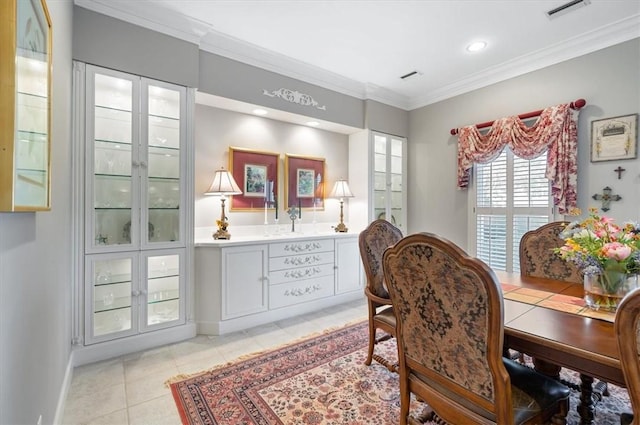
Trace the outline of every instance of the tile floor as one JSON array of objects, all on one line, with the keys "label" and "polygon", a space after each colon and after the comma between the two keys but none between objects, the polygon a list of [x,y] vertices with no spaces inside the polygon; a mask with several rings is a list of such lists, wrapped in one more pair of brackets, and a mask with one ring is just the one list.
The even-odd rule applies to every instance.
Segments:
[{"label": "tile floor", "polygon": [[63,425],[179,425],[180,421],[175,403],[165,382],[169,378],[179,374],[192,374],[233,360],[242,355],[273,348],[311,334],[358,320],[366,320],[367,312],[366,303],[364,299],[320,311],[221,336],[198,335],[194,339],[75,368],[64,412]]}]

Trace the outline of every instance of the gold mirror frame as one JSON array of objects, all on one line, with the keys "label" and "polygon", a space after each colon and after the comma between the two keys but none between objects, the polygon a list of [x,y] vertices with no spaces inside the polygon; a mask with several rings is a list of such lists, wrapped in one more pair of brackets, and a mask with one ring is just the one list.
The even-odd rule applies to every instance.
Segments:
[{"label": "gold mirror frame", "polygon": [[49,211],[51,202],[50,188],[51,102],[52,24],[45,0],[1,0],[0,5],[0,39],[3,43],[0,47],[0,128],[0,211]]}]

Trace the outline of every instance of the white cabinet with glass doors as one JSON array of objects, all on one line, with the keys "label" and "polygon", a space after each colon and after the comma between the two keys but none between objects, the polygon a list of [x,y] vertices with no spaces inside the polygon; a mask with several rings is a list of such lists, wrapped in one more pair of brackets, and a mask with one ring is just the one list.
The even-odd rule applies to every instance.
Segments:
[{"label": "white cabinet with glass doors", "polygon": [[83,93],[84,113],[83,141],[80,150],[84,150],[84,178],[82,183],[84,203],[84,343],[90,344],[186,323],[184,269],[186,263],[186,197],[185,182],[186,156],[185,152],[187,91],[184,87],[76,62],[76,88]]},{"label": "white cabinet with glass doors", "polygon": [[87,65],[86,78],[86,193],[85,197],[86,251],[92,253],[130,249],[140,249],[184,246],[184,191],[182,185],[185,155],[181,155],[184,134],[185,88]]},{"label": "white cabinet with glass doors", "polygon": [[[352,192],[358,196],[366,196],[366,209],[357,208],[357,204],[350,202],[349,219],[351,225],[363,229],[372,221],[376,219],[386,219],[406,233],[407,229],[407,142],[406,138],[369,130],[349,135],[349,181]],[[367,158],[367,162],[363,163],[362,158]]]},{"label": "white cabinet with glass doors", "polygon": [[377,132],[371,132],[373,151],[373,219],[385,218],[406,233],[406,139]]},{"label": "white cabinet with glass doors", "polygon": [[85,268],[87,287],[85,294],[85,342],[89,344],[169,327],[184,323],[185,300],[184,269],[184,250],[155,250],[135,253],[128,252],[91,255],[86,256]]}]

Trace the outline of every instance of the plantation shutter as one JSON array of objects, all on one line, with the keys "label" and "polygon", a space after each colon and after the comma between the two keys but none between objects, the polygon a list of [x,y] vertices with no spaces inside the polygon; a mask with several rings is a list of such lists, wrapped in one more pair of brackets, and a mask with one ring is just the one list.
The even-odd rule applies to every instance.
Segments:
[{"label": "plantation shutter", "polygon": [[529,230],[539,227],[552,220],[552,203],[549,180],[545,176],[547,159],[545,153],[529,161],[515,156],[507,146],[495,160],[485,164],[476,164],[474,177],[476,201],[474,210],[475,218],[476,255],[495,270],[519,271],[519,245],[522,235]]}]

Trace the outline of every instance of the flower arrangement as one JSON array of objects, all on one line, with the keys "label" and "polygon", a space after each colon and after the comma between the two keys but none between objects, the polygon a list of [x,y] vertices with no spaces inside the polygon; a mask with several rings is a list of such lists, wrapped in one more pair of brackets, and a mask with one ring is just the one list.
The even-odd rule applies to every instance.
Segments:
[{"label": "flower arrangement", "polygon": [[640,224],[632,222],[627,222],[621,226],[614,223],[613,219],[607,217],[599,216],[595,208],[591,208],[589,215],[585,220],[570,222],[560,235],[565,241],[565,245],[554,250],[563,259],[574,262],[585,276],[603,275],[602,284],[606,293],[616,293],[620,284],[620,279],[613,279],[614,274],[623,275],[640,274]]}]

